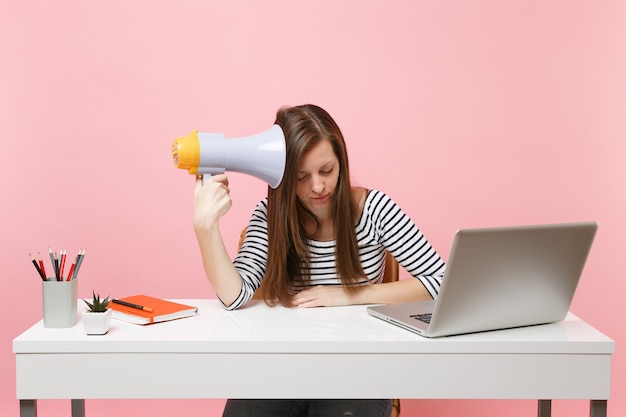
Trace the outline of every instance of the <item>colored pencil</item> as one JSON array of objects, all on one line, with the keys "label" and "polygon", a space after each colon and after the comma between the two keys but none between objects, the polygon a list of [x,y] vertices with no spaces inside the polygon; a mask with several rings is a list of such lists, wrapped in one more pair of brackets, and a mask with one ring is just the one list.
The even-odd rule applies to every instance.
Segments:
[{"label": "colored pencil", "polygon": [[42,271],[36,259],[29,253],[29,255],[33,264],[38,272],[41,278],[45,281],[46,279],[45,275]]},{"label": "colored pencil", "polygon": [[70,281],[72,278],[75,268],[76,264],[76,260],[74,260],[71,265],[70,269],[68,273],[66,281]]},{"label": "colored pencil", "polygon": [[50,246],[49,248],[49,254],[51,261],[53,269],[55,276],[57,275],[56,269],[56,265],[55,258],[54,254]]},{"label": "colored pencil", "polygon": [[82,264],[85,255],[85,251],[84,249],[80,249],[78,253],[76,262],[76,266],[74,270],[74,274],[73,278],[76,278],[78,274],[80,268]]},{"label": "colored pencil", "polygon": [[38,253],[38,261],[43,274],[44,278],[47,279],[47,277],[43,261],[39,252]]},{"label": "colored pencil", "polygon": [[60,257],[59,276],[59,280],[62,281],[63,281],[63,274],[65,263],[66,255],[66,251],[65,249],[61,249],[59,253]]}]

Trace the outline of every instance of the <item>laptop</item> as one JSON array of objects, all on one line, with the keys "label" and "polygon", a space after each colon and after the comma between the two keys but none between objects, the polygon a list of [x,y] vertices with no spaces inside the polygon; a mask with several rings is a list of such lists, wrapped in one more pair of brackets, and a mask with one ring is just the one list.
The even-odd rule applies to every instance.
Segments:
[{"label": "laptop", "polygon": [[439,337],[550,323],[563,320],[568,312],[598,227],[598,222],[575,223],[472,229],[463,229],[456,232],[437,300],[372,306],[367,307],[368,314],[426,337]]}]

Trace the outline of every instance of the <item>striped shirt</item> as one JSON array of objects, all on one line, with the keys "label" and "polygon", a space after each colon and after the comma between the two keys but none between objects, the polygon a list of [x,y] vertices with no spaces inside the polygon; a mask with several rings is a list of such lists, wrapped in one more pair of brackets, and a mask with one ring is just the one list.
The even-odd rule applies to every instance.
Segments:
[{"label": "striped shirt", "polygon": [[[362,284],[369,282],[374,284],[382,282],[385,266],[385,251],[389,252],[408,273],[420,280],[433,299],[437,297],[446,264],[405,212],[387,195],[377,190],[369,190],[361,216],[355,228],[360,260],[366,276],[360,279]],[[244,305],[259,287],[265,273],[268,249],[267,240],[267,199],[263,199],[256,207],[249,223],[244,241],[233,263],[242,278],[242,290],[238,297],[227,309],[232,310]],[[310,284],[294,284],[293,292],[295,293],[310,286],[323,285],[342,286],[336,271],[335,262],[336,241],[309,240],[310,260]]]}]

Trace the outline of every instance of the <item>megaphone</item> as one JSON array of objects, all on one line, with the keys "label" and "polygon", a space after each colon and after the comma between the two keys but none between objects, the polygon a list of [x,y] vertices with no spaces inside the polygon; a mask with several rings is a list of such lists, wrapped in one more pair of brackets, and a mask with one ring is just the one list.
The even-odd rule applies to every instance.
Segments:
[{"label": "megaphone", "polygon": [[226,138],[224,134],[218,133],[206,133],[195,131],[184,137],[177,138],[172,145],[172,155],[175,166],[182,169],[187,169],[190,174],[202,177],[204,182],[205,177],[231,171],[248,174],[258,178],[268,183],[270,187],[275,188],[281,183],[285,167],[286,149],[284,134],[280,126],[274,124],[270,129],[252,136],[237,138]]}]

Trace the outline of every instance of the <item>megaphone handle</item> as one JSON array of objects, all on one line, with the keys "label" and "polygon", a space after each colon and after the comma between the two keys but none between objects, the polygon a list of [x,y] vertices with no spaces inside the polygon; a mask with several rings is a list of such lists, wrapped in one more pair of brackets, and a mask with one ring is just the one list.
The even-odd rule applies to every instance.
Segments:
[{"label": "megaphone handle", "polygon": [[204,173],[206,174],[197,175],[196,178],[201,180],[202,181],[202,185],[204,185],[206,180],[208,180],[211,176],[211,174],[210,174]]}]

